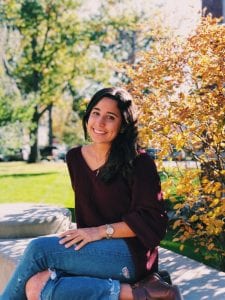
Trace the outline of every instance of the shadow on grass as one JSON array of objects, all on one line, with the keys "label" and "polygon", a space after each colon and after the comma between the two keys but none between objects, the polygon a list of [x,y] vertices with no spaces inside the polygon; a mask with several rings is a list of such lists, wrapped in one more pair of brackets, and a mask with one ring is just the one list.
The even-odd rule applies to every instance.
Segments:
[{"label": "shadow on grass", "polygon": [[0,178],[11,177],[30,177],[47,175],[58,174],[58,172],[45,172],[41,173],[26,173],[10,174],[0,175]]}]

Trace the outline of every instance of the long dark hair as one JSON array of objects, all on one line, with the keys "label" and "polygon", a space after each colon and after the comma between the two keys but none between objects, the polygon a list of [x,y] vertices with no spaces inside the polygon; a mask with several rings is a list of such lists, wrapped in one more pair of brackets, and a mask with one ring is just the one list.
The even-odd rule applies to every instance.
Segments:
[{"label": "long dark hair", "polygon": [[100,178],[106,183],[111,181],[117,174],[121,174],[124,179],[129,182],[131,179],[133,163],[134,159],[137,155],[137,128],[136,121],[134,118],[132,106],[132,96],[125,90],[121,88],[117,87],[111,87],[102,89],[95,93],[91,99],[87,107],[85,114],[83,118],[83,127],[86,140],[88,137],[87,129],[87,125],[90,114],[92,110],[102,98],[106,97],[116,101],[122,117],[122,122],[120,131],[116,138],[113,140],[108,157],[107,161],[101,169],[99,173]]}]

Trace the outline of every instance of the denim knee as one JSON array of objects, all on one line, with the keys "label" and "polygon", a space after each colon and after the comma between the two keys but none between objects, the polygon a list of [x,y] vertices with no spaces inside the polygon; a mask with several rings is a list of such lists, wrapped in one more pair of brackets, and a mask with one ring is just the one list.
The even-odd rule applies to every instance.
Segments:
[{"label": "denim knee", "polygon": [[53,292],[56,281],[61,277],[61,272],[57,271],[53,269],[49,269],[50,275],[49,279],[48,279],[43,288],[41,291],[40,296],[40,300],[48,300],[52,299],[52,292]]},{"label": "denim knee", "polygon": [[109,296],[109,300],[117,300],[119,299],[120,287],[120,282],[117,280],[115,280],[109,279],[110,291],[109,289],[110,293]]},{"label": "denim knee", "polygon": [[42,248],[42,240],[45,238],[36,238],[32,240],[31,240],[27,247],[26,246],[25,252],[24,252],[26,256],[28,255],[32,255],[36,253],[40,253],[40,251]]},{"label": "denim knee", "polygon": [[46,283],[41,292],[40,296],[40,300],[66,299],[73,299],[71,300],[80,299],[89,299],[94,300],[98,299],[105,300],[118,300],[120,291],[120,282],[117,280],[107,279],[103,279],[91,277],[83,276],[85,277],[80,276],[66,277],[69,276],[60,271],[54,270],[50,270],[51,275],[49,279]]}]

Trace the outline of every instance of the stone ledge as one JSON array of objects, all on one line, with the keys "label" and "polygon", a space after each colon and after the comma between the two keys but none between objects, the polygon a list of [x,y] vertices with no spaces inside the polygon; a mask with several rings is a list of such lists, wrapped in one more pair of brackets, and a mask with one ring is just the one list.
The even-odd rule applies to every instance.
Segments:
[{"label": "stone ledge", "polygon": [[71,224],[71,212],[65,208],[41,204],[20,203],[16,204],[0,204],[0,264],[1,268],[0,277],[0,293],[2,292],[20,259],[26,247],[31,240],[40,236],[53,235],[66,230],[70,228]]},{"label": "stone ledge", "polygon": [[71,221],[71,213],[68,209],[60,207],[56,207],[51,205],[35,204],[27,203],[20,203],[16,204],[0,204],[0,239],[5,238],[9,239],[12,238],[26,238],[57,233],[67,229],[70,225]]}]

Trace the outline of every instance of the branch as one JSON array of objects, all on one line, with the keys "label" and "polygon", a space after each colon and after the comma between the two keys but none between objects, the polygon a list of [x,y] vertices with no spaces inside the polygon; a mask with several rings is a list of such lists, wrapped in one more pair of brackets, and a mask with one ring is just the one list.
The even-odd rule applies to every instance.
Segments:
[{"label": "branch", "polygon": [[47,111],[49,106],[53,104],[51,103],[49,104],[40,112],[39,113],[39,118]]},{"label": "branch", "polygon": [[42,49],[40,51],[40,57],[41,59],[43,52],[44,54],[45,48],[45,47],[47,43],[48,34],[50,30],[50,13],[52,8],[52,3],[53,2],[51,2],[48,7],[51,8],[51,9],[48,10],[47,21],[47,26],[45,34],[44,41],[42,47]]},{"label": "branch", "polygon": [[4,57],[3,60],[2,59],[4,67],[7,75],[10,77],[12,77],[12,73],[10,69],[10,67],[6,59]]}]

